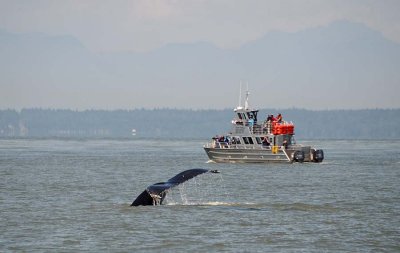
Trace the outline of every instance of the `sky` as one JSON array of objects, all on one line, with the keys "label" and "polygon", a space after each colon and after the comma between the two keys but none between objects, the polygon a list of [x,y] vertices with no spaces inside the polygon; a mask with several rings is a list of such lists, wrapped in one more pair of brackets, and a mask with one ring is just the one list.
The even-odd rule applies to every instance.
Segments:
[{"label": "sky", "polygon": [[[294,32],[327,25],[337,20],[355,21],[381,33],[386,39],[400,44],[400,0],[392,0],[248,0],[239,1],[235,0],[130,0],[66,0],[62,1],[50,0],[0,0],[0,29],[11,33],[37,33],[55,36],[72,36],[78,40],[92,53],[141,52],[150,52],[171,43],[186,43],[207,42],[223,49],[236,49],[273,31]],[[140,107],[139,99],[144,98],[148,101],[152,101],[150,97],[138,96],[138,103],[129,102],[130,98],[121,94],[121,99],[116,98],[107,105],[104,99],[109,94],[107,89],[98,88],[98,94],[90,87],[78,88],[89,91],[78,95],[81,102],[89,97],[88,102],[79,104],[73,94],[79,93],[75,86],[64,90],[57,87],[57,94],[48,89],[46,94],[50,101],[36,93],[36,100],[31,96],[40,84],[40,80],[36,80],[35,88],[30,91],[27,83],[10,89],[12,82],[6,83],[0,78],[0,100],[8,101],[0,104],[0,108],[47,107],[56,107],[86,109],[97,108],[125,108]],[[204,96],[195,101],[195,93],[191,94],[188,87],[188,94],[175,100],[168,92],[163,103],[149,102],[144,105],[150,107],[196,108]],[[391,93],[391,103],[380,103],[385,97],[378,97],[373,104],[364,103],[356,104],[348,103],[344,108],[400,107]],[[237,98],[222,99],[223,103],[209,105],[208,107],[229,108]],[[324,104],[321,98],[322,109],[339,108],[346,104],[341,101]],[[315,106],[298,98],[294,107],[309,108]],[[146,87],[148,95],[163,89],[162,85],[151,84],[155,86]],[[232,80],[228,77],[221,82],[232,82],[233,88],[238,91],[239,80]],[[137,87],[127,88],[121,92],[130,93],[137,92]],[[390,91],[397,91],[396,80],[391,83]],[[193,105],[187,103],[187,96],[193,96]],[[44,90],[49,86],[42,85]],[[115,98],[119,93],[114,91]],[[56,100],[64,102],[56,104]]]},{"label": "sky", "polygon": [[39,32],[54,35],[71,35],[76,37],[87,47],[94,52],[111,51],[149,51],[169,43],[182,43],[202,41],[210,42],[222,48],[235,48],[249,41],[255,40],[270,31],[283,31],[294,32],[310,27],[325,25],[335,20],[348,20],[362,23],[373,29],[382,32],[387,38],[400,43],[400,1],[396,0],[252,0],[131,0],[67,0],[63,1],[45,0],[0,0],[0,28],[15,32]]}]

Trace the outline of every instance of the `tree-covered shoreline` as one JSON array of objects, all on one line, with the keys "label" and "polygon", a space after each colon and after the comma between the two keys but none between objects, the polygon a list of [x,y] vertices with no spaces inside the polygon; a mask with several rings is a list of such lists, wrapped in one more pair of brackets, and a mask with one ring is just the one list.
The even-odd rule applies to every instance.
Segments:
[{"label": "tree-covered shoreline", "polygon": [[[229,132],[233,113],[232,109],[216,110],[162,109],[150,109],[116,110],[111,111],[103,110],[89,110],[81,111],[54,109],[23,109],[19,111],[11,109],[0,110],[0,137],[80,137],[119,138],[132,137],[132,129],[136,129],[137,137],[156,138],[209,138],[215,135]],[[279,110],[275,109],[261,109],[258,115],[258,121],[264,121],[267,114],[273,114],[282,113],[285,120],[295,123],[295,133],[297,138],[306,139],[400,139],[400,109],[372,109],[350,110],[324,110],[316,111],[292,108]]]}]

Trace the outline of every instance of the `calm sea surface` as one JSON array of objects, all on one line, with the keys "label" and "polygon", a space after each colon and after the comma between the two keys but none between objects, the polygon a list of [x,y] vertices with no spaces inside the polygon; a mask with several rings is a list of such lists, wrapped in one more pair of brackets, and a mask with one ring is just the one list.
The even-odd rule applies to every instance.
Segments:
[{"label": "calm sea surface", "polygon": [[[400,141],[322,141],[300,142],[304,144],[314,144],[325,151],[325,161],[321,164],[221,164],[209,163],[202,146],[206,140],[112,140],[2,139],[0,145],[0,252],[75,252],[79,251],[144,252],[209,252],[222,251],[231,252],[400,252]],[[131,203],[148,185],[165,180],[184,170],[193,168],[219,169],[221,174],[204,174],[173,190],[168,198],[168,204],[163,206],[129,207]]]}]

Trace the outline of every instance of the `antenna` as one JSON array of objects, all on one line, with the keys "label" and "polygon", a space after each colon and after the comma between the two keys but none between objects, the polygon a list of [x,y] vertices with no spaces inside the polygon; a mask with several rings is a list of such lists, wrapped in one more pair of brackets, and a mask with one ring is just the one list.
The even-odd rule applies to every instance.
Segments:
[{"label": "antenna", "polygon": [[247,89],[246,93],[245,108],[247,110],[249,108],[248,99],[250,92],[249,93],[248,81],[247,83]]},{"label": "antenna", "polygon": [[241,107],[241,93],[242,85],[242,81],[240,81],[240,85],[239,96],[239,102],[238,107]]}]

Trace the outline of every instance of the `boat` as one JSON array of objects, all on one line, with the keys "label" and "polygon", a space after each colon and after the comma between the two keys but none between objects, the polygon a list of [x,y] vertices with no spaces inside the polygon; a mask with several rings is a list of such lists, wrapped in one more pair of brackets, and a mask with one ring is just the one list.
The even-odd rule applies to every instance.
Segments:
[{"label": "boat", "polygon": [[232,121],[232,127],[230,132],[226,134],[213,137],[210,142],[206,143],[203,147],[211,162],[240,163],[261,163],[276,162],[280,163],[307,162],[321,163],[324,158],[324,153],[322,149],[317,149],[313,147],[305,145],[297,144],[294,137],[295,133],[294,131],[295,127],[293,123],[283,120],[280,113],[276,119],[273,115],[270,115],[263,121],[258,120],[258,114],[259,110],[250,109],[248,99],[250,98],[248,89],[246,93],[245,105],[241,107],[241,99],[239,95],[239,104],[234,110],[234,117]]}]

